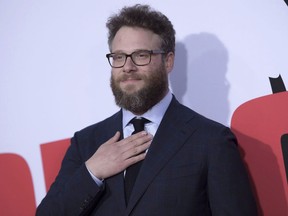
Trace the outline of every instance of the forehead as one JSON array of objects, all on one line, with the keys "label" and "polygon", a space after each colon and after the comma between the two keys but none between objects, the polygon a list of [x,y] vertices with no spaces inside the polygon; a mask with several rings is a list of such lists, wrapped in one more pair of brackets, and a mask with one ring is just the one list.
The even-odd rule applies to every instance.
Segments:
[{"label": "forehead", "polygon": [[159,49],[161,44],[161,40],[160,36],[156,34],[149,30],[137,27],[130,27],[124,26],[119,29],[114,38],[111,45],[112,51],[113,52],[117,51],[132,52],[136,50],[143,49],[151,50],[155,49]]}]

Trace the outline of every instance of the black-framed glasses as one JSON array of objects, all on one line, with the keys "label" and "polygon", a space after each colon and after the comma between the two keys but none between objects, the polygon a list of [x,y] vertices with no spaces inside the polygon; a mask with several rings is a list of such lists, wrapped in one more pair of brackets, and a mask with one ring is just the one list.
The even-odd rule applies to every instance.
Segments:
[{"label": "black-framed glasses", "polygon": [[139,50],[137,51],[130,53],[132,54],[118,53],[112,53],[106,54],[106,59],[107,57],[108,61],[112,68],[120,68],[124,66],[126,62],[128,57],[130,57],[133,63],[138,66],[143,66],[148,65],[151,61],[151,55],[154,54],[163,54],[167,53],[161,50]]}]

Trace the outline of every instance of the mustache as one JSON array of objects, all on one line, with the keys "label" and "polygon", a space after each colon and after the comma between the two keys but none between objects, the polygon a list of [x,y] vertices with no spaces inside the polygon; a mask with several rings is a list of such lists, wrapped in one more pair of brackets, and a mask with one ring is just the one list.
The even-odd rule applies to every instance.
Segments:
[{"label": "mustache", "polygon": [[118,80],[119,81],[126,81],[130,79],[137,79],[135,80],[139,79],[138,80],[142,79],[146,79],[144,77],[134,74],[129,75],[125,74],[121,76]]}]

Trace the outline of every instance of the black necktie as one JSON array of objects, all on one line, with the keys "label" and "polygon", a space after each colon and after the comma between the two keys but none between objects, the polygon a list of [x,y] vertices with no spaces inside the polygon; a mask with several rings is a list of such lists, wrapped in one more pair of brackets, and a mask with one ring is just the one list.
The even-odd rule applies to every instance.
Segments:
[{"label": "black necktie", "polygon": [[[125,180],[125,187],[126,203],[128,203],[133,187],[137,177],[139,171],[142,163],[142,161],[132,165],[126,169]],[[130,122],[133,124],[134,128],[132,135],[139,132],[144,130],[144,125],[150,121],[144,118],[133,118]]]}]

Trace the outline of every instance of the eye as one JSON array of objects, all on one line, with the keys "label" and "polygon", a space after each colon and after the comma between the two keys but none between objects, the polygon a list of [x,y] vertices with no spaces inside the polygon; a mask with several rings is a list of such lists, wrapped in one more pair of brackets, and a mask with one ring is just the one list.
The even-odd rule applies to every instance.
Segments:
[{"label": "eye", "polygon": [[141,51],[134,53],[135,58],[140,59],[145,59],[149,58],[150,53],[146,51]]},{"label": "eye", "polygon": [[114,61],[123,61],[124,58],[125,60],[125,54],[120,53],[118,54],[113,54],[112,57]]}]

